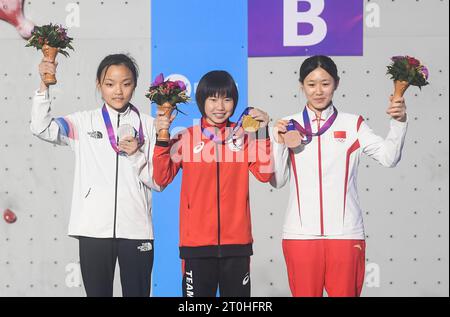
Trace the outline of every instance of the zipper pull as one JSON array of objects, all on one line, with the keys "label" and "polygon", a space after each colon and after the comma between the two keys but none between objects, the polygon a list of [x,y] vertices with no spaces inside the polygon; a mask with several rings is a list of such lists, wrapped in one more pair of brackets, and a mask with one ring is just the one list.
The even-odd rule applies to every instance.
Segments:
[{"label": "zipper pull", "polygon": [[[316,113],[316,117],[318,130],[321,128],[320,127],[321,113],[319,113],[318,117]],[[316,131],[318,132],[320,131],[318,131]]]}]

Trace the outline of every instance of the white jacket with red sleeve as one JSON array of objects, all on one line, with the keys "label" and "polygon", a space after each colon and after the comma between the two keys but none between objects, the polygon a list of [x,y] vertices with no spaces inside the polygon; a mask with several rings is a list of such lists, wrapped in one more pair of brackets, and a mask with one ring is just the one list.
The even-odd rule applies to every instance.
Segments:
[{"label": "white jacket with red sleeve", "polygon": [[[291,150],[284,145],[273,142],[275,173],[271,180],[272,187],[281,188],[289,179],[290,195],[283,230],[283,239],[365,239],[362,213],[359,201],[357,187],[357,175],[360,158],[364,152],[385,167],[395,167],[400,160],[408,123],[391,119],[389,133],[385,139],[375,134],[369,127],[361,116],[339,112],[332,126],[321,136],[313,137],[310,143]],[[336,109],[332,105],[323,111],[319,120],[313,111],[307,109],[311,122],[312,132],[317,132],[319,124],[323,125]],[[294,119],[304,127],[302,112],[283,119]]]}]

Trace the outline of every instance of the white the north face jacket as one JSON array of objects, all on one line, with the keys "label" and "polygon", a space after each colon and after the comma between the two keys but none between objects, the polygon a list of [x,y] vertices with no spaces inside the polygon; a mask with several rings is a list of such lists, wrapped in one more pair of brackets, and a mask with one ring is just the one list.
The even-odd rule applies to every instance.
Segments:
[{"label": "white the north face jacket", "polygon": [[[151,189],[160,190],[153,182],[152,160],[155,136],[153,120],[149,115],[141,114],[145,143],[138,152],[129,157],[117,155],[111,146],[100,108],[90,111],[77,112],[57,119],[53,118],[50,113],[50,101],[46,93],[36,92],[33,101],[30,126],[32,133],[41,139],[59,145],[69,145],[75,154],[75,165],[71,213],[68,234],[72,236],[82,236],[100,238],[119,238],[145,240],[153,238],[152,213],[152,196]],[[120,113],[107,106],[112,125],[117,136],[117,125],[129,124],[139,131],[139,116],[129,108],[124,113]]]},{"label": "white the north face jacket", "polygon": [[[359,202],[357,190],[357,171],[361,155],[365,153],[386,167],[394,167],[400,160],[407,128],[407,124],[391,119],[388,136],[384,139],[374,133],[360,116],[339,112],[332,126],[322,136],[314,137],[310,143],[290,151],[286,146],[273,142],[275,165],[275,173],[271,180],[271,185],[277,188],[282,187],[289,179],[290,195],[283,230],[283,239],[365,239],[362,213]],[[318,121],[314,112],[307,108],[311,123],[312,132],[318,132]],[[320,123],[321,127],[332,114],[335,109],[331,106],[322,112]],[[304,127],[302,112],[283,119],[294,119]]]}]

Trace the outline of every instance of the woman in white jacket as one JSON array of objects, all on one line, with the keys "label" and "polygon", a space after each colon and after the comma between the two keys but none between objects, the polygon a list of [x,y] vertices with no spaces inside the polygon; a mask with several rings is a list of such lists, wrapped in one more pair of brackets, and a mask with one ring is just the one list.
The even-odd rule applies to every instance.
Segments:
[{"label": "woman in white jacket", "polygon": [[[118,259],[120,267],[122,290],[124,296],[149,296],[151,287],[151,274],[153,263],[153,237],[151,199],[151,189],[160,190],[152,181],[152,155],[155,139],[153,120],[149,115],[141,114],[130,102],[137,84],[138,72],[137,67],[133,59],[123,53],[106,56],[97,69],[97,87],[101,93],[104,104],[95,110],[79,112],[55,119],[50,112],[51,103],[48,94],[48,88],[41,79],[40,89],[34,95],[31,118],[31,132],[39,138],[57,145],[69,145],[75,155],[75,167],[71,213],[68,235],[79,239],[80,265],[87,296],[112,296],[115,264]],[[44,58],[38,67],[42,79],[45,73],[56,73],[56,65]]]},{"label": "woman in white jacket", "polygon": [[[363,286],[365,266],[365,237],[362,214],[357,193],[357,171],[360,158],[363,153],[368,155],[386,167],[393,167],[399,162],[407,128],[406,106],[402,97],[394,100],[391,96],[387,113],[391,116],[390,129],[386,139],[376,136],[361,116],[339,112],[332,101],[333,95],[339,84],[338,72],[335,63],[328,56],[312,56],[304,61],[300,69],[300,86],[306,96],[307,104],[301,112],[278,121],[273,131],[275,167],[275,173],[270,183],[277,188],[283,186],[289,179],[290,195],[283,231],[283,250],[286,262],[292,296],[322,296],[324,287],[329,296],[359,296]],[[302,138],[300,145],[288,148],[285,143],[291,143],[297,130]]]}]

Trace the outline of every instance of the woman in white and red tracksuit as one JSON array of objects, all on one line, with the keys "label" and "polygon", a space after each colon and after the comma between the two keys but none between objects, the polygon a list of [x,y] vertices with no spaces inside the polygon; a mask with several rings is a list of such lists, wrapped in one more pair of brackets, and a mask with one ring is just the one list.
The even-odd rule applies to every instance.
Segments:
[{"label": "woman in white and red tracksuit", "polygon": [[[361,116],[339,112],[332,102],[333,93],[338,86],[339,80],[336,64],[327,56],[314,56],[305,60],[300,69],[300,79],[301,87],[307,99],[307,105],[302,111],[277,122],[273,135],[275,173],[271,183],[274,187],[281,188],[289,179],[290,195],[283,231],[283,250],[286,262],[292,296],[322,296],[324,287],[329,296],[359,296],[363,285],[365,269],[365,237],[362,214],[357,193],[357,171],[360,158],[363,153],[370,156],[384,166],[393,168],[399,162],[407,128],[404,98],[392,99],[387,112],[391,117],[389,135],[384,139],[374,134]],[[303,127],[311,126],[311,131],[315,136],[304,139],[306,143],[290,150],[284,143],[287,138],[286,129],[289,119],[294,119]]]},{"label": "woman in white and red tracksuit", "polygon": [[[238,91],[233,79],[226,71],[212,71],[203,76],[198,85],[196,92],[196,100],[202,116],[200,124],[189,128],[176,136],[169,142],[157,141],[153,157],[155,183],[161,186],[167,186],[174,179],[180,168],[183,169],[180,205],[180,256],[183,260],[183,296],[215,297],[219,286],[220,295],[226,297],[233,296],[246,297],[250,296],[250,256],[253,254],[249,197],[249,171],[261,182],[268,182],[272,175],[272,167],[270,157],[271,144],[267,131],[268,115],[257,109],[252,109],[249,114],[260,123],[260,129],[255,133],[243,135],[236,139],[229,138],[236,124],[229,121],[236,107],[238,100]],[[156,122],[156,130],[168,129],[171,123],[159,113]]]}]

